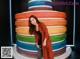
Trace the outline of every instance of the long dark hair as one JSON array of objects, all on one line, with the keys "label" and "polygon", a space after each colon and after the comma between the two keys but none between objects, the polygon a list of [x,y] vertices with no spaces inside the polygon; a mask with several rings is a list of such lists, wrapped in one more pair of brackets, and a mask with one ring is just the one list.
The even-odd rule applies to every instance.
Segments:
[{"label": "long dark hair", "polygon": [[41,23],[40,22],[36,16],[32,15],[29,17],[28,27],[29,25],[29,34],[33,35],[32,34],[36,31],[36,26],[32,24],[31,23],[30,19],[33,18],[35,19],[37,24]]}]

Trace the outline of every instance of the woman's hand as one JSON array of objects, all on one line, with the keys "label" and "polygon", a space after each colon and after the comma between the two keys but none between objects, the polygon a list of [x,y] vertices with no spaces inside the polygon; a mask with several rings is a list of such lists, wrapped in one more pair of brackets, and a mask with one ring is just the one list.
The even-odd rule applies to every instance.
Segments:
[{"label": "woman's hand", "polygon": [[43,46],[46,46],[46,42],[43,42]]},{"label": "woman's hand", "polygon": [[45,39],[43,43],[43,46],[46,46],[46,40],[48,39]]},{"label": "woman's hand", "polygon": [[36,46],[39,48],[39,45]]},{"label": "woman's hand", "polygon": [[36,44],[37,48],[39,48],[39,45]]}]

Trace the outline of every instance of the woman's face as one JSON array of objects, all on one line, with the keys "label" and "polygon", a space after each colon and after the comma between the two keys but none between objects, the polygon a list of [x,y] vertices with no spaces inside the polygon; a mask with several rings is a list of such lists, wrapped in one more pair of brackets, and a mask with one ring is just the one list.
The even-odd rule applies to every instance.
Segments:
[{"label": "woman's face", "polygon": [[31,24],[36,25],[36,19],[35,18],[31,18],[31,20],[30,18]]}]

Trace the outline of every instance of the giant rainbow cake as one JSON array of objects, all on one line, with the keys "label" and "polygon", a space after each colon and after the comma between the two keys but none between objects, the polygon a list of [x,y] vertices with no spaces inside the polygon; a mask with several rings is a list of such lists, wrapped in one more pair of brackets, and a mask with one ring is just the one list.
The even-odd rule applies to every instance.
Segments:
[{"label": "giant rainbow cake", "polygon": [[28,11],[22,12],[23,13],[18,13],[15,15],[16,23],[15,21],[16,29],[16,39],[17,37],[16,46],[17,44],[16,48],[17,52],[22,55],[26,57],[33,58],[35,59],[37,57],[38,49],[35,45],[35,39],[34,35],[30,35],[29,33],[28,20],[29,16],[32,15],[36,15],[34,16],[38,17],[39,21],[43,22],[47,26],[50,37],[52,43],[52,47],[54,54],[55,57],[57,57],[65,53],[66,51],[66,32],[67,30],[65,24],[66,26],[67,22],[65,18],[66,18],[66,13],[58,11],[56,11],[52,10],[52,6],[53,5],[49,4],[53,2],[50,0],[32,0],[28,2]]}]

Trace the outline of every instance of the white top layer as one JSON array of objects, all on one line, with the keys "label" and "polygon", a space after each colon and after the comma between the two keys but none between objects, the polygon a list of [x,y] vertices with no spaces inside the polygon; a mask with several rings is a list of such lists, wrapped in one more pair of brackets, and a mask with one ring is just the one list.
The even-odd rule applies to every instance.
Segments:
[{"label": "white top layer", "polygon": [[43,5],[40,5],[36,6],[32,6],[28,8],[31,9],[29,8],[41,7],[47,7],[52,8],[52,6]]},{"label": "white top layer", "polygon": [[52,1],[50,0],[29,0],[32,1]]}]

